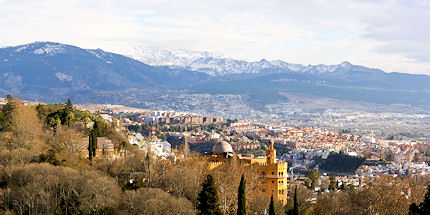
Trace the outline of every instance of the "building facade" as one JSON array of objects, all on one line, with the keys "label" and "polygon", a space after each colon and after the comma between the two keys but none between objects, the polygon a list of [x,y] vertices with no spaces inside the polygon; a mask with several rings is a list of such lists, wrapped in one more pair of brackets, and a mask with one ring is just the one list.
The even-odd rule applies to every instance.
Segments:
[{"label": "building facade", "polygon": [[276,151],[272,140],[266,152],[266,163],[259,163],[257,167],[261,173],[262,182],[265,186],[263,192],[269,196],[273,195],[275,199],[279,201],[283,206],[287,204],[287,190],[288,186],[287,179],[288,174],[287,173],[288,169],[287,162],[278,162],[276,159]]},{"label": "building facade", "polygon": [[266,194],[269,198],[273,195],[274,199],[277,200],[284,206],[287,204],[287,191],[288,185],[287,178],[288,176],[287,171],[287,162],[278,162],[276,158],[276,151],[274,147],[274,143],[275,142],[271,141],[266,152],[266,158],[255,158],[252,156],[243,156],[238,154],[234,154],[231,145],[225,141],[223,141],[215,144],[212,150],[213,151],[209,158],[210,162],[209,169],[213,169],[221,165],[226,161],[234,157],[237,157],[241,163],[245,164],[257,169],[260,174],[261,182],[263,186],[262,192]]}]

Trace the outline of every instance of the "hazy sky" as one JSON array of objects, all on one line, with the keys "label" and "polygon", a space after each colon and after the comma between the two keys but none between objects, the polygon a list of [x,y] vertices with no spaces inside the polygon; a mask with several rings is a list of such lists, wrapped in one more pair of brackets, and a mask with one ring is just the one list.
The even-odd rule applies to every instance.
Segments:
[{"label": "hazy sky", "polygon": [[312,64],[337,64],[345,60],[355,64],[379,68],[389,72],[400,72],[430,74],[430,1],[426,0],[305,0],[290,1],[286,0],[216,0],[212,1],[196,0],[157,1],[153,0],[104,0],[100,1],[92,0],[0,0],[0,46],[23,44],[36,41],[51,41],[71,44],[86,48],[98,48],[124,54],[128,54],[134,45],[148,45],[166,48],[177,48],[189,50],[218,52],[236,58],[251,60],[268,59],[280,59],[291,63]]}]

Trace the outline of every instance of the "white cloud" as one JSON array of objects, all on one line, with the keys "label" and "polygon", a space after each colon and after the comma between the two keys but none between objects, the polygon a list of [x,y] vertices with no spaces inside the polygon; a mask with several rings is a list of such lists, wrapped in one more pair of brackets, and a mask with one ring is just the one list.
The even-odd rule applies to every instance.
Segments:
[{"label": "white cloud", "polygon": [[306,64],[336,64],[345,60],[357,64],[384,69],[389,72],[430,73],[430,42],[427,38],[430,33],[430,29],[425,26],[430,19],[429,4],[425,1],[412,1],[390,0],[370,1],[314,0],[292,1],[279,0],[269,1],[247,0],[220,0],[216,1],[186,0],[179,1],[133,0],[122,1],[112,0],[97,1],[91,0],[60,1],[55,0],[0,0],[0,45],[13,45],[37,41],[54,41],[76,45],[86,48],[100,48],[111,51],[127,54],[135,44],[148,44],[155,46],[195,50],[203,50],[219,52],[233,57],[257,60],[261,58],[286,60],[290,62]]}]

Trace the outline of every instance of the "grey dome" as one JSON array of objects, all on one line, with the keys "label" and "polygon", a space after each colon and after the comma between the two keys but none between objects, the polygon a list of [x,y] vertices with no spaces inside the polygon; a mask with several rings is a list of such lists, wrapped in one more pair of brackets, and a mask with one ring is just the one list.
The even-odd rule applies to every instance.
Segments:
[{"label": "grey dome", "polygon": [[228,142],[224,141],[220,141],[222,142],[218,142],[213,146],[212,151],[214,153],[224,153],[229,152],[233,153],[233,150],[231,146]]}]

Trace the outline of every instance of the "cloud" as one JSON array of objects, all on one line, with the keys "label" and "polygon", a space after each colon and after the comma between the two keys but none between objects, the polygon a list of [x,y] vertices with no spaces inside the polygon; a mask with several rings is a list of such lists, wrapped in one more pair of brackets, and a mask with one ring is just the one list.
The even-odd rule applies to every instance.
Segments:
[{"label": "cloud", "polygon": [[424,1],[378,0],[373,1],[354,0],[350,1],[334,0],[307,0],[297,1],[275,0],[270,1],[248,0],[184,0],[180,1],[162,0],[106,0],[102,1],[90,0],[60,1],[56,0],[0,0],[0,45],[13,45],[37,41],[56,41],[88,48],[99,48],[124,54],[130,53],[135,45],[146,45],[202,51],[214,51],[238,58],[256,60],[263,58],[284,60],[295,63],[310,64],[336,64],[345,60],[358,64],[380,68],[390,72],[430,73],[429,42],[427,38],[430,28],[426,28],[425,23],[430,20],[428,3]]},{"label": "cloud", "polygon": [[397,1],[384,2],[386,3],[380,6],[379,14],[373,14],[363,20],[366,25],[366,32],[363,37],[372,39],[381,43],[373,48],[382,53],[396,53],[418,62],[430,62],[430,53],[427,51],[430,50],[430,40],[428,35],[430,35],[430,29],[428,26],[430,18],[430,2],[413,0],[409,1]]}]

